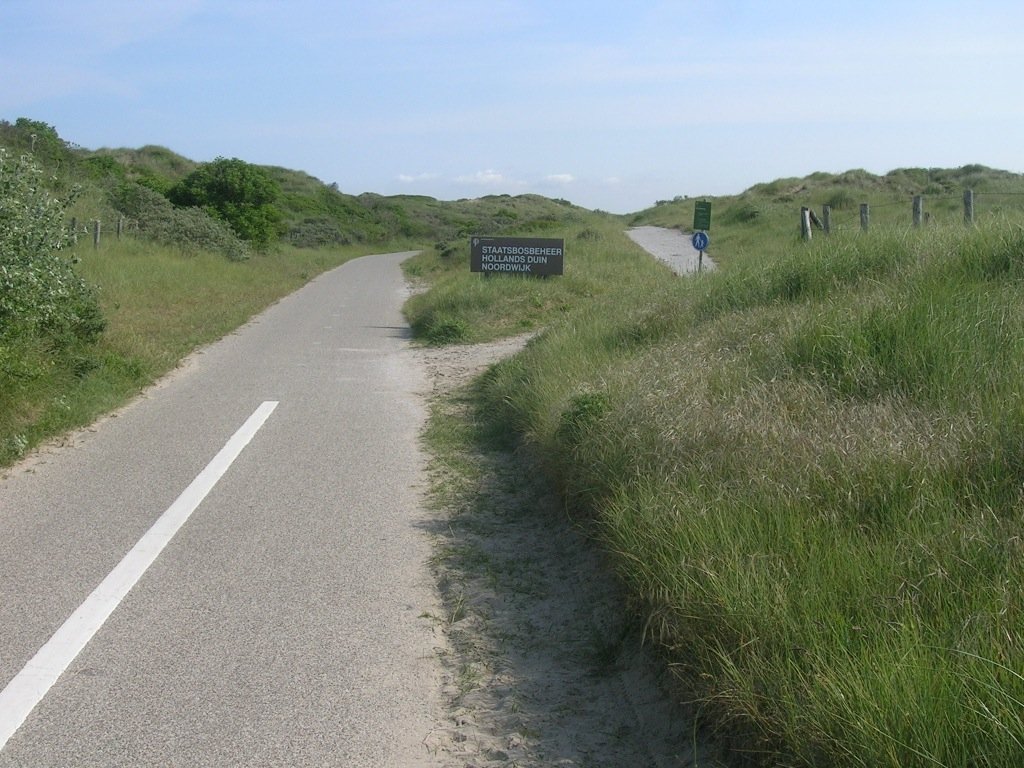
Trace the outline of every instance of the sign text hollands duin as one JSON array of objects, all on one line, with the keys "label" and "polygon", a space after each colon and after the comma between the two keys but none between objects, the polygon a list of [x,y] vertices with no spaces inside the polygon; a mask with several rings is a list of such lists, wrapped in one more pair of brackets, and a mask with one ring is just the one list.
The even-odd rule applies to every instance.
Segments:
[{"label": "sign text hollands duin", "polygon": [[532,275],[536,276],[563,275],[564,240],[548,238],[484,237],[472,237],[471,242],[471,272]]}]

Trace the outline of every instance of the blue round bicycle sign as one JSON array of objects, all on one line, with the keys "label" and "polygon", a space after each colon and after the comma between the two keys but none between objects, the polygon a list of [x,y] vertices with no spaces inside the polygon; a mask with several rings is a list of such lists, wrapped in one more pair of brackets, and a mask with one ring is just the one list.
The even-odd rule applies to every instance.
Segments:
[{"label": "blue round bicycle sign", "polygon": [[707,233],[702,231],[698,231],[693,234],[692,239],[693,248],[699,251],[705,251],[709,244],[709,237]]}]

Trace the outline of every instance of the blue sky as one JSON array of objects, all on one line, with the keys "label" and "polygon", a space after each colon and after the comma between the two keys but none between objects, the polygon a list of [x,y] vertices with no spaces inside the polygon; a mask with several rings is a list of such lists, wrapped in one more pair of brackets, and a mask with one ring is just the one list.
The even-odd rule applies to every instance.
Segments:
[{"label": "blue sky", "polygon": [[758,2],[735,0],[608,1],[544,0],[338,0],[0,0],[0,119],[30,118],[50,123],[67,140],[88,148],[162,145],[199,162],[222,156],[303,170],[350,193],[421,194],[443,199],[534,192],[617,213],[633,212],[678,195],[731,194],[776,178],[861,168],[880,174],[901,166],[954,167],[973,162],[1024,173],[1024,3],[1009,1]]}]

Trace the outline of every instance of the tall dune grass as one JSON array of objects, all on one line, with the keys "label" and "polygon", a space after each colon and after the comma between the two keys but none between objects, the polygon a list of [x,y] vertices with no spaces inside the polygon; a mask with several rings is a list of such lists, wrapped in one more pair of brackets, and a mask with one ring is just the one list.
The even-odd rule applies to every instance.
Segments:
[{"label": "tall dune grass", "polygon": [[571,503],[592,515],[647,625],[709,717],[774,766],[1019,766],[1024,758],[1024,384],[1024,233],[1007,224],[982,231],[953,228],[835,237],[758,265],[753,261],[694,280],[663,282],[637,280],[556,325],[484,381],[485,410],[502,414],[542,456]]},{"label": "tall dune grass", "polygon": [[429,249],[404,265],[407,274],[414,280],[429,278],[430,291],[410,298],[404,311],[418,338],[432,344],[471,343],[539,329],[556,317],[577,310],[594,297],[639,279],[672,279],[667,269],[657,264],[634,244],[623,248],[622,225],[619,219],[594,214],[583,222],[557,228],[565,243],[564,275],[545,279],[516,275],[498,275],[491,277],[469,271],[469,244],[467,240],[463,249],[453,248],[454,255],[443,256]]}]

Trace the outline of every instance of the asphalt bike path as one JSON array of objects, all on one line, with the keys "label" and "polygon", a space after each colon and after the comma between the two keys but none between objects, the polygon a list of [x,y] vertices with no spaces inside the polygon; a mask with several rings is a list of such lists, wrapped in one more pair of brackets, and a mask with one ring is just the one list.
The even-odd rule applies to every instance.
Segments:
[{"label": "asphalt bike path", "polygon": [[0,767],[93,765],[428,766],[432,760],[423,745],[441,709],[432,619],[436,599],[426,563],[430,555],[420,504],[423,463],[417,441],[425,415],[419,394],[426,386],[400,313],[405,289],[399,265],[410,253],[359,258],[316,279],[236,332],[192,357],[186,365],[126,409],[77,436],[71,446],[45,451],[0,481]]}]

